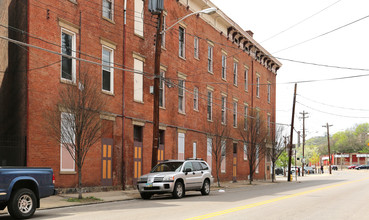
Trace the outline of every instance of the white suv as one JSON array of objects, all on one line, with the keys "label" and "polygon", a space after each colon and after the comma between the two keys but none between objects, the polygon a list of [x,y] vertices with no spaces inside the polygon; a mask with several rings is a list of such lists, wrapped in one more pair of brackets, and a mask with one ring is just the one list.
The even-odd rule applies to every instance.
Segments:
[{"label": "white suv", "polygon": [[153,168],[149,174],[146,174],[140,177],[137,183],[137,189],[139,190],[140,194],[143,199],[150,199],[153,194],[172,193],[173,198],[181,198],[185,195],[185,191],[201,191],[202,195],[209,195],[210,191],[210,186],[213,182],[213,178],[211,174],[211,170],[206,162],[200,159],[189,159],[185,160],[170,160],[160,163]]}]

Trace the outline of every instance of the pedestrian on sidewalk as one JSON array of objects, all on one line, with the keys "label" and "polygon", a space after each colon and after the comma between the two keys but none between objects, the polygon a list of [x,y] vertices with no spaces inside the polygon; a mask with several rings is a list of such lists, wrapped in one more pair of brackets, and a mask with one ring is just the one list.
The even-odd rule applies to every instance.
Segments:
[{"label": "pedestrian on sidewalk", "polygon": [[321,166],[321,172],[323,175],[324,172],[324,168],[322,164]]}]

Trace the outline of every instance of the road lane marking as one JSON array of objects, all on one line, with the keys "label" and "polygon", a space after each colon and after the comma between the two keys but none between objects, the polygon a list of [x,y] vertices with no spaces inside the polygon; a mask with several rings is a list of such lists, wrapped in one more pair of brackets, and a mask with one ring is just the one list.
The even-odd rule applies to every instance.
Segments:
[{"label": "road lane marking", "polygon": [[369,179],[369,177],[367,178],[361,179],[342,183],[338,184],[331,185],[319,188],[301,192],[289,195],[279,197],[272,199],[246,205],[233,208],[220,211],[199,216],[186,219],[187,220],[198,220],[210,218],[223,215],[230,213],[239,211],[259,206],[271,203],[276,202],[287,199],[303,195],[319,191],[344,185],[357,182],[363,181]]}]

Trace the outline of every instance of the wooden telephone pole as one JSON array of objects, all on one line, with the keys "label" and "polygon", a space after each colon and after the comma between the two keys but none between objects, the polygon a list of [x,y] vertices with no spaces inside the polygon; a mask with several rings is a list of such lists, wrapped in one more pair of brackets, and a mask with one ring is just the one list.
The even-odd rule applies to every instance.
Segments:
[{"label": "wooden telephone pole", "polygon": [[292,113],[291,128],[290,139],[289,148],[289,152],[288,157],[289,155],[288,166],[288,181],[291,181],[291,173],[292,153],[293,133],[294,125],[294,121],[295,109],[296,99],[297,83],[295,83],[294,91],[293,106]]},{"label": "wooden telephone pole", "polygon": [[306,116],[304,116],[308,114],[308,113],[304,111],[301,113],[299,114],[302,114],[303,124],[303,142],[302,146],[303,144],[302,149],[303,150],[302,153],[302,176],[304,176],[304,165],[305,161],[304,154],[305,138],[305,118],[309,118]]},{"label": "wooden telephone pole", "polygon": [[329,125],[327,122],[325,126],[324,124],[322,127],[326,127],[327,129],[328,146],[328,152],[329,156],[328,154],[329,168],[329,173],[332,174],[331,165],[331,159],[330,146],[329,131],[329,127],[334,125]]}]

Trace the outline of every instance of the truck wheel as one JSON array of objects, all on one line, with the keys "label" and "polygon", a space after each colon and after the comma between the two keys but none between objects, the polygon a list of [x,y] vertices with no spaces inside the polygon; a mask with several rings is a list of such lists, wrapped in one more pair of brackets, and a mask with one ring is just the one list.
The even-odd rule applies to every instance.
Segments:
[{"label": "truck wheel", "polygon": [[140,193],[142,199],[147,200],[151,198],[152,196],[152,194],[150,193]]},{"label": "truck wheel", "polygon": [[178,199],[182,198],[184,196],[185,192],[184,187],[182,182],[178,181],[175,184],[174,189],[172,193],[173,198]]},{"label": "truck wheel", "polygon": [[10,214],[13,218],[19,219],[23,219],[30,218],[34,213],[36,209],[37,204],[36,203],[36,197],[33,191],[30,190],[25,188],[21,188],[16,191],[11,195],[8,206],[8,210]]},{"label": "truck wheel", "polygon": [[209,195],[210,193],[210,184],[209,180],[206,179],[203,184],[203,186],[201,190],[201,194],[204,195]]}]

